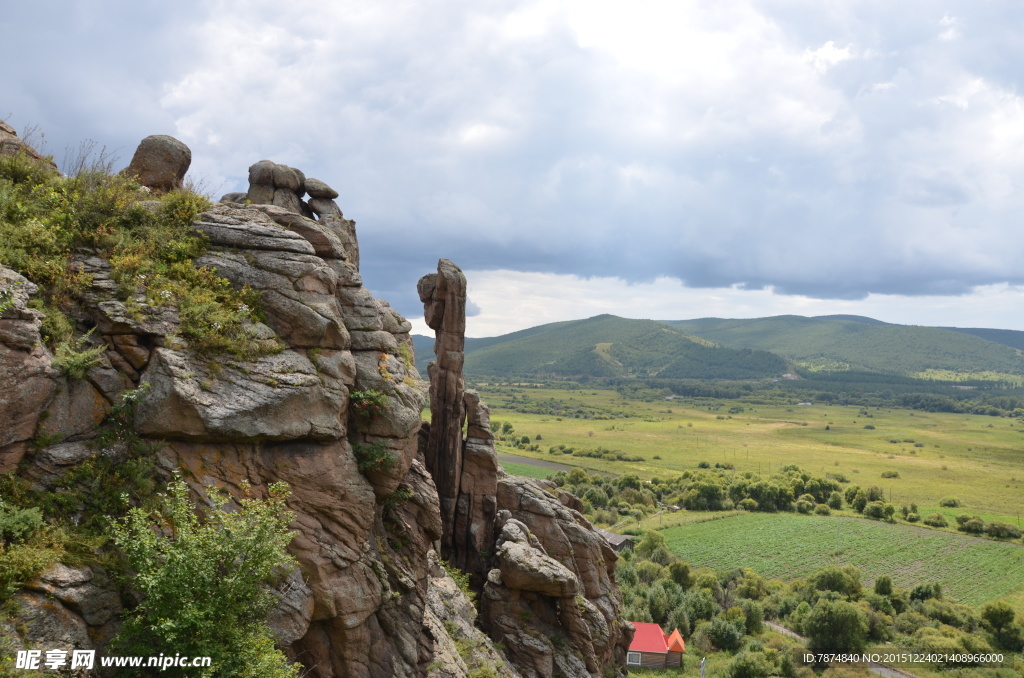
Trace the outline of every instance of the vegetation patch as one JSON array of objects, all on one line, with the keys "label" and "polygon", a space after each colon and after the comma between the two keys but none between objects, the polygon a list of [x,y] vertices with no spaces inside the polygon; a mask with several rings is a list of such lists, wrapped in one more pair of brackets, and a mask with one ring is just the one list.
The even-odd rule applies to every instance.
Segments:
[{"label": "vegetation patch", "polygon": [[111,173],[109,163],[94,163],[68,178],[22,154],[0,156],[0,262],[40,285],[43,294],[33,303],[48,316],[43,328],[44,338],[58,355],[60,364],[79,375],[95,357],[76,334],[66,314],[80,293],[89,288],[92,278],[74,259],[81,252],[93,253],[110,263],[117,297],[137,319],[164,307],[177,308],[182,336],[196,350],[210,353],[227,352],[239,359],[250,359],[281,350],[278,342],[255,339],[247,325],[261,319],[257,294],[247,288],[237,289],[210,270],[193,264],[207,249],[207,239],[191,227],[194,220],[210,204],[207,198],[191,190],[175,191],[155,199],[129,177]]},{"label": "vegetation patch", "polygon": [[768,577],[798,578],[822,566],[838,563],[855,565],[870,582],[884,575],[890,576],[895,584],[909,588],[927,581],[939,581],[949,596],[964,604],[974,605],[1005,596],[1024,585],[1024,549],[1019,544],[1003,543],[946,532],[839,517],[824,518],[786,514],[742,514],[724,520],[677,527],[663,530],[669,551],[685,556],[692,563],[715,568],[748,567]]}]

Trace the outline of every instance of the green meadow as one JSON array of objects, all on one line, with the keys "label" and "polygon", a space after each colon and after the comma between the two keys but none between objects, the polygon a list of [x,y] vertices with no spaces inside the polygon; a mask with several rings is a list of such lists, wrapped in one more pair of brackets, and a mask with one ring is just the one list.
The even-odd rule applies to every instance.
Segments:
[{"label": "green meadow", "polygon": [[[648,402],[625,399],[615,392],[604,390],[482,386],[478,388],[491,407],[492,419],[513,424],[516,439],[527,435],[540,451],[510,448],[511,435],[502,436],[498,450],[614,474],[635,473],[644,478],[673,476],[702,462],[732,464],[737,472],[747,471],[767,475],[782,465],[795,464],[814,474],[840,474],[860,487],[880,486],[894,505],[917,504],[921,514],[939,511],[942,498],[958,498],[963,507],[944,511],[950,518],[965,512],[1016,524],[1024,512],[1024,423],[1012,418],[833,405],[752,405],[732,400],[720,402],[680,398]],[[578,448],[605,448],[644,458],[643,462],[620,462],[550,453],[548,448],[560,444]],[[561,416],[544,412],[553,401],[562,404]],[[882,478],[895,472],[899,477]]]},{"label": "green meadow", "polygon": [[989,600],[1006,597],[1024,584],[1024,549],[1019,544],[1000,542],[903,524],[890,524],[858,518],[810,516],[794,514],[743,513],[723,519],[664,529],[663,533],[670,550],[695,565],[721,569],[748,567],[765,576],[784,579],[801,578],[826,565],[856,565],[860,570],[864,584],[871,584],[879,575],[889,574],[896,585],[909,588],[919,583],[935,581],[942,583],[945,596],[965,604],[978,605]]},{"label": "green meadow", "polygon": [[[866,582],[888,573],[900,587],[939,581],[952,599],[971,605],[1002,597],[1024,614],[1024,544],[969,536],[955,531],[955,516],[965,513],[1016,524],[1024,517],[1024,422],[1011,418],[832,405],[766,405],[701,399],[631,400],[609,390],[540,388],[524,386],[478,386],[491,408],[492,421],[511,423],[515,433],[499,435],[498,451],[546,462],[552,461],[616,475],[634,473],[645,479],[670,477],[696,468],[699,462],[732,464],[736,473],[751,472],[767,476],[782,465],[795,464],[817,475],[831,474],[863,487],[880,486],[894,506],[916,504],[921,515],[941,512],[951,525],[944,530],[903,523],[891,524],[863,519],[847,508],[828,517],[778,513],[665,511],[642,519],[639,528],[662,530],[672,551],[693,565],[724,569],[747,567],[772,578],[795,579],[827,564],[855,564]],[[589,449],[601,447],[643,457],[643,462],[621,462],[548,452],[555,445]],[[551,473],[549,469],[526,469],[522,458],[509,472],[537,477]],[[526,435],[538,451],[511,446]],[[962,506],[952,508],[939,506],[944,498],[957,498]]]}]

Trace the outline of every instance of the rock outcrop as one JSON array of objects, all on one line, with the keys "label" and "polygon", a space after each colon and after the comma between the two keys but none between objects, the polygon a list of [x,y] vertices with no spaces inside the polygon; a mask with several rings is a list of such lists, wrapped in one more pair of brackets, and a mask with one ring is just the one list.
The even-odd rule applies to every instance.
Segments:
[{"label": "rock outcrop", "polygon": [[[305,176],[300,170],[267,160],[262,160],[249,167],[249,190],[245,193],[231,193],[224,196],[221,202],[272,206],[277,208],[277,212],[267,211],[280,223],[287,219],[284,214],[297,215],[311,219],[315,217],[320,225],[329,233],[329,245],[324,243],[321,235],[310,240],[321,248],[329,246],[340,248],[345,254],[334,258],[344,258],[357,272],[359,265],[359,253],[354,220],[345,219],[335,200],[339,196],[338,192],[321,180]],[[303,220],[291,219],[297,228],[308,228]],[[325,254],[318,248],[317,254]],[[308,192],[308,200],[303,199]]]},{"label": "rock outcrop", "polygon": [[[438,362],[430,370],[431,424],[421,424],[426,387],[415,370],[409,321],[362,286],[354,226],[334,203],[337,191],[295,169],[263,160],[251,166],[249,192],[227,196],[201,214],[193,226],[210,244],[196,263],[261,296],[262,322],[249,322],[244,329],[266,354],[256,359],[203,355],[182,338],[176,304],[151,305],[143,294],[121,297],[109,263],[90,249],[75,251],[72,265],[90,281],[68,304],[67,313],[97,352],[97,362],[79,380],[67,376],[40,338],[42,315],[28,304],[41,291],[23,276],[0,266],[0,383],[0,472],[16,472],[33,489],[54,490],[71,471],[93,457],[119,459],[124,449],[99,437],[99,426],[129,392],[134,400],[134,434],[148,442],[163,477],[179,471],[200,501],[209,501],[208,487],[265,497],[272,482],[288,483],[296,536],[289,547],[299,565],[275,590],[279,602],[269,623],[280,648],[314,678],[468,677],[486,671],[502,676],[596,676],[600,667],[622,667],[629,631],[620,618],[621,601],[613,579],[615,557],[565,495],[550,485],[507,477],[497,463],[487,406],[462,381],[466,280],[459,268],[446,260],[418,285],[429,323],[438,333]],[[56,565],[16,594],[19,611],[1,627],[18,648],[38,643],[65,649],[103,649],[116,630],[121,600],[101,569]],[[468,573],[482,605],[478,622],[487,634],[475,630],[473,605],[439,563],[441,558]],[[168,161],[161,179],[146,179],[143,159],[132,171],[156,191],[181,184],[182,165]],[[371,398],[382,410],[369,417],[355,405]],[[135,157],[160,156],[150,137]]]},{"label": "rock outcrop", "polygon": [[15,130],[5,122],[0,121],[0,155],[7,155],[24,154],[33,159],[47,164],[52,170],[56,171],[58,166],[49,158],[41,154],[30,144],[19,138]]},{"label": "rock outcrop", "polygon": [[191,163],[191,150],[182,142],[168,135],[154,135],[144,138],[137,148],[129,165],[122,172],[135,178],[139,184],[159,193],[163,193],[184,187],[183,181]]},{"label": "rock outcrop", "polygon": [[548,482],[507,476],[497,462],[488,409],[475,392],[464,388],[463,376],[466,282],[460,268],[442,258],[437,273],[422,277],[418,286],[427,324],[436,331],[435,362],[429,365],[432,422],[420,437],[426,463],[437,484],[443,524],[442,553],[454,564],[471,575],[474,587],[481,592],[481,624],[494,640],[500,641],[521,675],[528,678],[587,677],[623,672],[633,628],[622,616],[622,599],[613,579],[617,556],[577,509],[579,501]]}]

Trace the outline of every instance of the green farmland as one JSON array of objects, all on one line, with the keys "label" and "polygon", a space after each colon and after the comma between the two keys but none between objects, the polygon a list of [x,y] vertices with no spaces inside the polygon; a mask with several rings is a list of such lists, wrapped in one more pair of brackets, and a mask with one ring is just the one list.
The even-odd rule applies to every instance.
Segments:
[{"label": "green farmland", "polygon": [[[491,387],[479,388],[492,410],[492,420],[512,423],[517,438],[526,434],[540,451],[511,449],[509,435],[499,442],[499,450],[618,475],[634,472],[643,478],[670,477],[703,462],[732,464],[739,473],[748,471],[766,476],[782,465],[795,464],[814,474],[838,474],[863,487],[879,485],[894,505],[917,503],[921,514],[937,511],[942,498],[957,497],[964,506],[952,512],[977,514],[1014,523],[1024,514],[1024,428],[1021,420],[990,416],[820,405],[801,406],[753,405],[735,401],[718,402],[689,399],[642,401],[624,399],[615,392],[605,390]],[[601,447],[644,458],[643,462],[621,462],[549,453],[550,447],[560,444],[580,448]],[[562,417],[547,413],[555,401],[564,407]],[[895,471],[899,477],[882,478]],[[737,406],[744,411],[730,413]]]},{"label": "green farmland", "polygon": [[[964,604],[975,605],[997,598],[1005,598],[1024,585],[1024,549],[1019,544],[1005,543],[901,524],[895,525],[855,518],[824,517],[789,514],[745,513],[726,518],[665,529],[663,533],[670,550],[691,564],[715,569],[750,568],[767,577],[789,579],[803,577],[828,564],[852,564],[860,569],[864,583],[869,584],[880,575],[889,574],[896,585],[908,588],[923,582],[940,581],[948,596]],[[840,556],[836,557],[837,536],[841,547]]]}]

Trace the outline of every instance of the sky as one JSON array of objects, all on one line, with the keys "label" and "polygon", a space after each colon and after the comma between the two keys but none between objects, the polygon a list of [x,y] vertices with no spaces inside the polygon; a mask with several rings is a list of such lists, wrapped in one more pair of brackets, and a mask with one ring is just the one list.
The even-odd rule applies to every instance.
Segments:
[{"label": "sky", "polygon": [[127,163],[139,141],[149,134],[171,134],[192,148],[191,178],[215,197],[247,188],[247,167],[264,158],[299,168],[339,190],[338,205],[358,226],[364,282],[427,333],[414,284],[444,256],[462,267],[469,282],[468,336],[492,336],[544,323],[610,313],[627,317],[665,319],[855,314],[903,324],[1024,329],[1024,193],[1023,4],[1010,1],[622,0],[452,0],[357,2],[190,0],[162,3],[110,0],[37,0],[5,7],[0,28],[0,117],[20,131],[35,129],[58,162],[88,139]]}]

